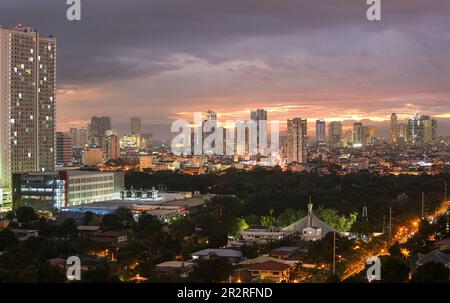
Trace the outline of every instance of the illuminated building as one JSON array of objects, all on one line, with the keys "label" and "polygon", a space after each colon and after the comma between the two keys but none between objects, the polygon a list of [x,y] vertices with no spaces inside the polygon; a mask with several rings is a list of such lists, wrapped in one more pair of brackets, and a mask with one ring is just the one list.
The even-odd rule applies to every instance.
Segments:
[{"label": "illuminated building", "polygon": [[105,137],[103,145],[103,152],[105,160],[112,160],[119,159],[120,157],[120,141],[118,136],[113,134],[106,137]]},{"label": "illuminated building", "polygon": [[411,117],[408,121],[409,137],[409,142],[413,144],[424,144],[434,142],[437,138],[437,121],[426,115],[420,115],[416,113],[415,115]]},{"label": "illuminated building", "polygon": [[362,145],[362,141],[363,133],[362,135],[363,130],[362,123],[358,122],[354,122],[356,123],[353,123],[353,130],[352,134],[353,136],[352,142],[354,147],[361,147]]},{"label": "illuminated building", "polygon": [[390,134],[391,142],[392,144],[396,144],[399,136],[398,127],[398,118],[396,114],[397,113],[392,113],[390,119]]},{"label": "illuminated building", "polygon": [[66,207],[109,200],[120,197],[120,191],[123,190],[123,181],[124,175],[120,173],[92,171],[68,170],[67,171],[35,173],[14,174],[14,191],[13,195],[14,203],[14,208],[21,206],[29,206],[39,211],[43,211],[51,213],[54,209],[59,209]]},{"label": "illuminated building", "polygon": [[139,149],[140,147],[141,142],[140,135],[136,135],[128,134],[130,135],[125,135],[121,138],[120,143],[120,147],[124,149],[130,148]]},{"label": "illuminated building", "polygon": [[12,174],[25,172],[54,171],[56,154],[55,147],[55,105],[56,91],[55,87],[56,77],[56,39],[52,37],[42,37],[34,28],[19,26],[13,29],[0,27],[0,212],[11,208],[11,190]]}]

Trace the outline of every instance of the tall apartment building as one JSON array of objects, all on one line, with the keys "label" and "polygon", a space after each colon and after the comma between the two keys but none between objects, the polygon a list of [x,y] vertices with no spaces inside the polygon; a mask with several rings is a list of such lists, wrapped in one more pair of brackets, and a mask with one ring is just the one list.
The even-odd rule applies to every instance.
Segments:
[{"label": "tall apartment building", "polygon": [[396,144],[399,136],[398,131],[399,131],[398,126],[398,118],[396,114],[397,113],[392,113],[390,119],[390,140],[392,144]]},{"label": "tall apartment building", "polygon": [[56,135],[56,164],[62,166],[67,165],[72,163],[72,140],[69,134],[61,132],[57,132]]},{"label": "tall apartment building", "polygon": [[340,145],[340,142],[343,135],[342,126],[342,122],[340,121],[333,121],[329,123],[329,128],[328,126],[329,132],[328,130],[329,138],[329,142],[333,145]]},{"label": "tall apartment building", "polygon": [[88,135],[87,128],[85,127],[79,127],[72,125],[69,130],[69,134],[71,138],[72,142],[72,147],[75,148],[85,148],[87,144],[88,140]]},{"label": "tall apartment building", "polygon": [[115,160],[120,158],[120,140],[118,136],[113,134],[108,136],[104,139],[103,148],[103,152],[104,158],[106,161],[111,160]]},{"label": "tall apartment building", "polygon": [[295,118],[291,120],[287,119],[287,128],[286,153],[287,163],[297,162],[301,163],[307,161],[307,148],[306,144],[307,128],[307,119]]},{"label": "tall apartment building", "polygon": [[97,146],[97,147],[101,147],[103,142],[104,137],[106,137],[107,130],[111,130],[111,117],[97,117],[95,116],[91,118],[90,131],[91,142],[90,143]]},{"label": "tall apartment building", "polygon": [[258,124],[256,125],[257,137],[256,146],[258,150],[257,153],[263,154],[268,151],[264,151],[265,148],[268,147],[267,141],[268,127],[268,114],[267,110],[262,109],[258,109],[255,111],[251,111],[250,116],[250,120],[253,121]]},{"label": "tall apartment building", "polygon": [[326,138],[325,137],[325,126],[326,128],[325,120],[323,119],[318,119],[320,120],[316,120],[316,141],[319,143],[324,143]]},{"label": "tall apartment building", "polygon": [[141,133],[141,118],[134,116],[130,118],[130,128],[131,134],[136,135],[140,135]]},{"label": "tall apartment building", "polygon": [[55,138],[56,64],[56,39],[52,37],[42,37],[35,29],[28,27],[5,28],[0,26],[0,210],[8,210],[11,206],[12,174],[19,173],[54,171],[55,162]]},{"label": "tall apartment building", "polygon": [[353,138],[352,142],[354,147],[361,147],[363,142],[362,143],[363,133],[363,128],[362,123],[358,122],[355,122],[353,125],[353,130],[352,135],[353,133]]}]

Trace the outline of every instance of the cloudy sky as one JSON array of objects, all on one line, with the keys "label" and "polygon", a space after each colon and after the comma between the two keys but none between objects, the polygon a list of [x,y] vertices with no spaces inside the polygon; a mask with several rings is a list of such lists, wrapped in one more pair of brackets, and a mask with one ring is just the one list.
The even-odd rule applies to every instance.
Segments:
[{"label": "cloudy sky", "polygon": [[386,134],[389,114],[396,111],[402,119],[418,111],[439,117],[440,135],[450,135],[450,2],[446,0],[382,0],[382,22],[366,21],[366,0],[82,0],[82,22],[67,22],[65,0],[0,0],[0,25],[13,26],[19,23],[35,27],[43,34],[58,37],[58,128],[64,131],[71,124],[87,124],[92,115],[111,115],[115,128],[124,133],[128,131],[129,117],[133,115],[142,116],[145,132],[153,132],[159,138],[168,136],[170,122],[179,118],[192,118],[192,112],[210,109],[220,112],[220,120],[248,118],[250,109],[268,108],[270,119],[284,120],[293,117],[343,119],[350,123],[355,120],[378,126],[382,135]]}]

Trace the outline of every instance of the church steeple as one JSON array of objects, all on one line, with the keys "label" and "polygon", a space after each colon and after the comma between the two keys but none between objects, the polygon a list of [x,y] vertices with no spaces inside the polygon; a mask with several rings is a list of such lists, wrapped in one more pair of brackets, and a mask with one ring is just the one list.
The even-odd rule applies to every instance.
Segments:
[{"label": "church steeple", "polygon": [[308,211],[308,218],[307,227],[312,227],[312,219],[313,207],[313,203],[311,201],[311,196],[309,196]]}]

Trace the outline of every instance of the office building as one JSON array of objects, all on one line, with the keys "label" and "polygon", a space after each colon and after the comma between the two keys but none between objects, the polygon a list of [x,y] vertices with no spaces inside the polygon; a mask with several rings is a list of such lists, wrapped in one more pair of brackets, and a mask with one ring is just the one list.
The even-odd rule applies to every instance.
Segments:
[{"label": "office building", "polygon": [[56,153],[55,148],[55,107],[56,91],[55,87],[56,79],[56,39],[52,37],[43,37],[33,28],[19,26],[12,29],[0,26],[0,212],[11,208],[11,198],[12,174],[24,172],[54,171]]},{"label": "office building", "polygon": [[421,115],[416,113],[408,120],[408,124],[409,142],[413,144],[425,144],[433,142],[437,139],[437,120],[433,119],[429,116],[425,115]]},{"label": "office building", "polygon": [[51,213],[53,210],[73,206],[116,199],[120,198],[120,192],[124,190],[124,173],[92,171],[70,170],[55,172],[14,174],[14,207],[25,206],[32,207],[39,211],[47,212]]}]

